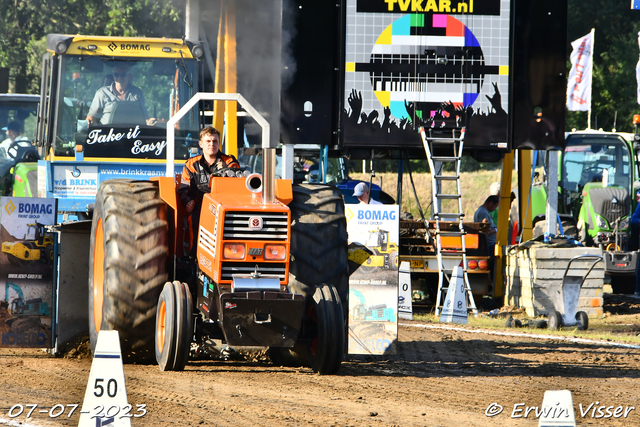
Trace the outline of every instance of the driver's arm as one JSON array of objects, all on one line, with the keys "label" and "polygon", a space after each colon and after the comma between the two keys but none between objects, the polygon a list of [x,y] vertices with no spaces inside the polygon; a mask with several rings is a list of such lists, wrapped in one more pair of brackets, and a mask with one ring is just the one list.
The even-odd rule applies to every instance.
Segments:
[{"label": "driver's arm", "polygon": [[222,158],[224,162],[228,168],[240,168],[239,162],[237,160],[233,155],[229,155],[221,154]]},{"label": "driver's arm", "polygon": [[100,123],[99,122],[103,115],[104,107],[108,99],[103,92],[103,88],[100,88],[95,94],[89,109],[86,119],[89,125]]},{"label": "driver's arm", "polygon": [[182,172],[180,184],[178,188],[178,194],[181,202],[185,208],[188,214],[192,213],[195,207],[196,201],[198,195],[197,184],[197,172],[194,166],[195,160],[199,157],[195,157],[190,159],[186,162]]}]

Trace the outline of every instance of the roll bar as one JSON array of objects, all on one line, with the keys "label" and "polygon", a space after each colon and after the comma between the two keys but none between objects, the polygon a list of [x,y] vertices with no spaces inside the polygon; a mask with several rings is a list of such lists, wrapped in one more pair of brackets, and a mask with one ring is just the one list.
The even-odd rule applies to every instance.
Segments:
[{"label": "roll bar", "polygon": [[166,133],[167,151],[166,177],[175,177],[175,124],[192,109],[196,103],[204,100],[221,101],[236,101],[261,127],[262,131],[263,167],[263,204],[272,203],[275,201],[275,148],[270,148],[270,125],[252,105],[241,95],[237,93],[213,93],[197,92],[167,123]]}]

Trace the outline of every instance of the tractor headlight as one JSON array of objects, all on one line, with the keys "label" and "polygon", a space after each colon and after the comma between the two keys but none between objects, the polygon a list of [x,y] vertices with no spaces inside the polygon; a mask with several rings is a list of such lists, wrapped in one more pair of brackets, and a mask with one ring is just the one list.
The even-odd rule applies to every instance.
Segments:
[{"label": "tractor headlight", "polygon": [[622,219],[619,224],[619,228],[620,230],[627,229],[629,226],[629,217],[625,217],[627,218]]},{"label": "tractor headlight", "polygon": [[223,258],[228,259],[244,259],[246,251],[244,244],[238,243],[225,243],[223,247]]},{"label": "tractor headlight", "polygon": [[265,260],[284,260],[286,256],[286,249],[285,245],[275,245],[271,244],[269,245],[265,245],[264,256]]},{"label": "tractor headlight", "polygon": [[609,228],[608,225],[607,221],[603,217],[596,215],[595,218],[596,226],[599,228]]}]

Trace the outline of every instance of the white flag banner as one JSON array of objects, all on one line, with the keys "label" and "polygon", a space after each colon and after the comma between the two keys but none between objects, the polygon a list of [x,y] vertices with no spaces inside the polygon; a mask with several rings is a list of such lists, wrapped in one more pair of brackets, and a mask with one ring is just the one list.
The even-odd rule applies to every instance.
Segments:
[{"label": "white flag banner", "polygon": [[576,40],[571,43],[573,49],[570,58],[572,65],[568,81],[567,94],[567,108],[571,111],[589,111],[591,103],[591,87],[592,75],[591,77],[593,50],[593,31],[585,36]]},{"label": "white flag banner", "polygon": [[[638,86],[637,91],[637,98],[639,105],[640,103],[640,55],[639,58],[636,68],[636,77]],[[639,48],[640,46],[640,32],[638,32],[638,38]]]}]

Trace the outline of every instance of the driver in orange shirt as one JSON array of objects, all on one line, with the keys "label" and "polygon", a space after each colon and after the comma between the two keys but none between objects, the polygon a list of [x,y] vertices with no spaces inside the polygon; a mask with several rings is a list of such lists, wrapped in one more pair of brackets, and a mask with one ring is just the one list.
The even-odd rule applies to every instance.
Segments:
[{"label": "driver in orange shirt", "polygon": [[220,144],[220,133],[215,127],[205,127],[200,133],[199,145],[203,154],[190,158],[186,163],[182,173],[181,180],[178,190],[179,197],[188,214],[192,216],[192,229],[194,237],[194,244],[191,248],[194,255],[197,240],[200,211],[203,198],[203,194],[210,192],[209,182],[212,174],[227,168],[240,168],[239,164],[235,157],[224,154],[219,150]]}]

